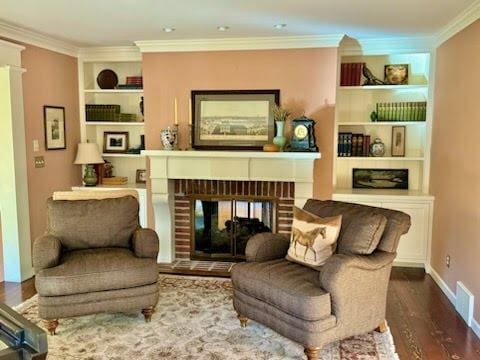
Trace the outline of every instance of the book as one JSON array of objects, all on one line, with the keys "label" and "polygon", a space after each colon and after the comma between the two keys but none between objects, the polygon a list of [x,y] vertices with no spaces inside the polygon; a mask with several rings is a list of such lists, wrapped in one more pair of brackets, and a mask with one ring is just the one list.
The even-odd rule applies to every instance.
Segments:
[{"label": "book", "polygon": [[102,180],[102,184],[107,185],[124,185],[128,183],[128,177],[115,176],[113,177],[104,177]]}]

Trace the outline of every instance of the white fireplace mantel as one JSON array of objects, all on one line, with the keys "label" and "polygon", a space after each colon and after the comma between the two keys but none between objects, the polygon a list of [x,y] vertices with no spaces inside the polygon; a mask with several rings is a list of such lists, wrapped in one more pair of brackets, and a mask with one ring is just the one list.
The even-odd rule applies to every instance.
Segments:
[{"label": "white fireplace mantel", "polygon": [[295,206],[302,207],[307,199],[313,197],[313,187],[314,161],[321,158],[321,153],[283,152],[274,153],[247,151],[171,151],[161,150],[146,150],[141,153],[149,158],[150,164],[151,193],[155,216],[155,227],[160,239],[160,250],[158,261],[164,263],[171,263],[174,259],[174,186],[173,179],[225,180],[248,181],[282,181],[295,183]]}]

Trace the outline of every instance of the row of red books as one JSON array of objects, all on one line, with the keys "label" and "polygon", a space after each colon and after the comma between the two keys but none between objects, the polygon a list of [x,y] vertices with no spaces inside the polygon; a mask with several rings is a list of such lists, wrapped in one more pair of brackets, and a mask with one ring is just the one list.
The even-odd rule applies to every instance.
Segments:
[{"label": "row of red books", "polygon": [[370,135],[359,134],[355,134],[343,132],[338,134],[338,157],[368,157],[370,153]]},{"label": "row of red books", "polygon": [[143,77],[141,76],[127,76],[126,79],[126,84],[129,85],[143,85]]},{"label": "row of red books", "polygon": [[340,86],[360,86],[362,78],[362,72],[364,63],[341,63],[341,73]]}]

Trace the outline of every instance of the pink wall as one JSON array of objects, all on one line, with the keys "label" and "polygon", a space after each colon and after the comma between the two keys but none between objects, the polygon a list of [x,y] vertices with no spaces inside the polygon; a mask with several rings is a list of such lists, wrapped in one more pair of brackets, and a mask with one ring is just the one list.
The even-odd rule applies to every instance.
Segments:
[{"label": "pink wall", "polygon": [[146,145],[147,149],[160,149],[160,131],[173,123],[174,115],[174,98],[178,100],[178,112],[180,128],[180,147],[186,147],[188,143],[187,136],[188,107],[191,90],[266,89],[280,89],[281,104],[291,110],[294,117],[304,114],[316,120],[316,132],[317,142],[323,158],[315,163],[315,185],[314,196],[318,198],[330,198],[332,191],[332,171],[334,115],[337,63],[337,48],[322,48],[322,49],[237,51],[162,53],[148,53],[143,55],[143,67],[146,121],[145,125]]},{"label": "pink wall", "polygon": [[[23,84],[27,156],[27,165],[29,192],[30,220],[32,241],[44,232],[46,221],[46,199],[51,196],[54,191],[69,189],[71,186],[81,184],[81,169],[73,163],[77,145],[80,139],[78,85],[77,59],[41,48],[23,44],[26,48],[22,53],[22,67],[27,70],[23,76]],[[67,150],[45,151],[43,109],[44,105],[65,106]],[[34,167],[34,156],[44,155],[46,166],[38,169]],[[40,152],[33,153],[33,139],[39,140]]]},{"label": "pink wall", "polygon": [[[480,63],[480,19],[442,45],[437,51],[435,101],[432,146],[431,181],[431,191],[435,198],[432,249],[432,266],[447,283],[454,292],[457,281],[461,281],[475,294],[475,318],[480,322],[480,283],[479,279],[480,233],[480,167],[478,163],[478,146],[480,130],[480,114],[478,85],[480,81],[480,73],[477,68]],[[447,268],[444,261],[448,253],[451,257],[451,267]]]}]

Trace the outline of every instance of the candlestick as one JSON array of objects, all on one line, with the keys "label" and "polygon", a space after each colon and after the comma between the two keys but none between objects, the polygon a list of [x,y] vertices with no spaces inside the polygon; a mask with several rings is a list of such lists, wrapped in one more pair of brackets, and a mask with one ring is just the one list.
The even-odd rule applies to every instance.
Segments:
[{"label": "candlestick", "polygon": [[177,125],[178,125],[178,121],[177,106],[177,98],[175,98],[174,101],[174,124]]},{"label": "candlestick", "polygon": [[186,150],[190,150],[194,149],[192,147],[192,125],[190,122],[189,126],[189,130],[188,143],[188,149]]}]

